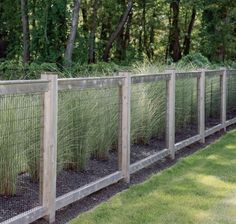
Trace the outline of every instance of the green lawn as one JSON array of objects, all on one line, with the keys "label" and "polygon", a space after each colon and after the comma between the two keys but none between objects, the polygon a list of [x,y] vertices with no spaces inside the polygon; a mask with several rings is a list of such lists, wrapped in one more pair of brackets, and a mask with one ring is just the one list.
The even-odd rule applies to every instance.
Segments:
[{"label": "green lawn", "polygon": [[208,150],[203,150],[193,155],[183,159],[174,166],[155,175],[143,183],[138,185],[132,186],[127,190],[116,195],[107,202],[103,203],[92,210],[81,215],[76,219],[71,222],[71,224],[90,224],[94,223],[103,224],[144,224],[148,223],[159,224],[207,224],[236,224],[236,131],[231,131],[215,143],[206,148]]}]

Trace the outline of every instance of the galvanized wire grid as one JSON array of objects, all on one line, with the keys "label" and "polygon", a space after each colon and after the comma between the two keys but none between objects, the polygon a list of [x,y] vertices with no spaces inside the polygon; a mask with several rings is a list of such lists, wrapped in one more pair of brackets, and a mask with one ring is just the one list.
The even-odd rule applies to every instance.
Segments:
[{"label": "galvanized wire grid", "polygon": [[59,92],[58,130],[58,163],[57,186],[57,196],[59,196],[76,189],[82,186],[114,172],[118,170],[117,150],[118,140],[118,127],[119,109],[120,107],[118,87],[113,88],[107,88],[97,89],[91,88],[80,90],[68,90]]},{"label": "galvanized wire grid", "polygon": [[166,119],[166,81],[158,81],[158,82],[135,84],[131,85],[131,145],[131,163],[146,157],[166,147],[165,141]]},{"label": "galvanized wire grid", "polygon": [[175,106],[175,119],[176,121],[175,128],[176,126],[175,143],[193,136],[197,134],[198,130],[198,115],[197,82],[197,78],[195,77],[188,77],[184,78],[178,79],[176,81],[176,88],[175,95],[176,99]]},{"label": "galvanized wire grid", "polygon": [[0,155],[0,222],[8,219],[16,215],[29,210],[39,205],[39,181],[40,151],[41,107],[42,109],[41,100],[41,93],[33,93],[35,94],[0,95]]},{"label": "galvanized wire grid", "polygon": [[214,74],[207,75],[206,73],[205,84],[205,123],[207,128],[212,127],[218,124],[220,124],[221,102],[221,92],[220,75],[212,75]]},{"label": "galvanized wire grid", "polygon": [[227,76],[227,108],[227,119],[231,119],[235,117],[236,117],[236,72],[235,70],[235,74],[231,74]]}]

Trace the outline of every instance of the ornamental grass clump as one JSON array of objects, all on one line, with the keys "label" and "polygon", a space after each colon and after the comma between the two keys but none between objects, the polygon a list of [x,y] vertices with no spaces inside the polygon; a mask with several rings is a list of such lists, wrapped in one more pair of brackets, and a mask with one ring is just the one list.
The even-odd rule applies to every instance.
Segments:
[{"label": "ornamental grass clump", "polygon": [[176,80],[176,87],[175,102],[176,100],[175,107],[175,120],[176,130],[179,131],[182,129],[184,129],[188,126],[197,124],[197,94],[197,78],[182,78]]},{"label": "ornamental grass clump", "polygon": [[112,149],[117,144],[118,122],[118,90],[112,89],[104,89],[99,90],[93,89],[87,89],[80,91],[69,91],[59,94],[59,102],[58,143],[58,159],[60,168],[63,169],[82,170],[86,168],[86,164],[89,158],[93,157],[94,158],[103,160],[108,158],[108,151]]},{"label": "ornamental grass clump", "polygon": [[0,127],[1,125],[0,134],[0,156],[1,154],[0,161],[0,195],[10,196],[15,194],[16,192],[17,179],[18,173],[22,171],[24,163],[23,158],[24,154],[20,151],[22,144],[22,132],[21,127],[18,122],[20,117],[19,109],[21,106],[21,102],[17,97],[17,99],[12,96],[0,96]]},{"label": "ornamental grass clump", "polygon": [[137,144],[139,143],[143,144],[147,144],[151,138],[158,137],[162,136],[165,130],[165,110],[166,106],[165,97],[165,87],[164,83],[160,82],[155,82],[157,83],[152,83],[136,84],[132,86],[131,97],[131,138],[132,142]]}]

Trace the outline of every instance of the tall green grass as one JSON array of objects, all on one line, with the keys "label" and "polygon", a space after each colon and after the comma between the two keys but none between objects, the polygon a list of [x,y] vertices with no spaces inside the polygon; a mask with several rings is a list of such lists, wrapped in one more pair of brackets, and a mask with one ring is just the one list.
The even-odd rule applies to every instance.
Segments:
[{"label": "tall green grass", "polygon": [[37,110],[39,97],[22,95],[16,96],[17,95],[0,96],[0,127],[1,125],[0,134],[0,194],[7,195],[11,195],[16,193],[16,186],[18,174],[24,172],[28,172],[31,176],[32,180],[38,181],[39,177],[39,169],[40,135],[38,134],[40,122],[39,110]]}]

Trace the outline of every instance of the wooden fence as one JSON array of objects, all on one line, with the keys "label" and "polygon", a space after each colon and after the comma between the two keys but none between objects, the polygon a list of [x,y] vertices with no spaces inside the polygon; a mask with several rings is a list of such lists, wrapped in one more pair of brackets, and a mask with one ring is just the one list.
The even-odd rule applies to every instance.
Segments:
[{"label": "wooden fence", "polygon": [[[226,120],[227,75],[232,74],[236,75],[236,70],[230,70],[222,69],[215,71],[204,70],[189,72],[177,72],[174,70],[169,70],[162,74],[138,75],[131,75],[128,73],[120,73],[119,76],[109,77],[76,78],[66,79],[58,79],[56,74],[50,73],[43,74],[41,80],[23,81],[0,81],[0,95],[41,92],[43,105],[41,111],[43,115],[41,140],[40,179],[40,199],[41,205],[27,212],[18,215],[2,223],[6,224],[30,223],[40,218],[44,217],[50,223],[55,222],[55,214],[56,210],[60,209],[97,191],[123,179],[128,184],[130,180],[130,175],[166,157],[175,158],[176,151],[196,142],[200,142],[204,143],[207,136],[211,135],[220,130],[225,130],[228,126],[236,123],[236,117],[230,120]],[[61,196],[56,198],[57,137],[58,97],[58,92],[62,90],[79,90],[89,88],[104,88],[107,87],[118,87],[120,100],[120,112],[118,149],[119,155],[119,170],[116,172]],[[166,80],[166,97],[167,103],[166,114],[166,137],[167,147],[164,149],[150,156],[130,165],[130,133],[131,119],[130,115],[131,107],[131,84],[156,82],[160,80]],[[198,117],[198,134],[194,136],[177,143],[175,143],[175,80],[187,77],[197,77]],[[205,125],[205,76],[220,75],[221,97],[221,121],[218,125],[206,130]]]}]

